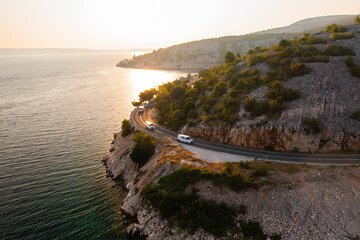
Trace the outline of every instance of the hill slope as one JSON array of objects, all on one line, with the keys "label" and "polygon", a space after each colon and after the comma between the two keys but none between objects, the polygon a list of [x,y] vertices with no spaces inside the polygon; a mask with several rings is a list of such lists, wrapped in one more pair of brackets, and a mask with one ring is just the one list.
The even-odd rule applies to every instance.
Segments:
[{"label": "hill slope", "polygon": [[217,142],[246,147],[272,149],[283,151],[318,152],[360,151],[360,68],[360,25],[350,25],[345,27],[334,25],[325,32],[309,35],[289,41],[281,40],[278,45],[267,48],[256,47],[247,55],[240,58],[227,53],[224,64],[199,72],[200,80],[192,83],[180,80],[160,86],[155,101],[160,123],[167,123],[168,127],[193,136]]},{"label": "hill slope", "polygon": [[240,36],[230,36],[218,38],[208,39],[181,44],[155,51],[151,53],[124,60],[117,65],[119,67],[142,68],[157,69],[182,69],[197,70],[209,68],[222,63],[226,52],[230,51],[235,53],[244,54],[250,49],[256,46],[266,47],[276,44],[282,39],[291,39],[295,36],[301,36],[303,32],[314,32],[326,26],[334,23],[349,24],[353,22],[354,16],[350,15],[343,15],[339,16],[330,16],[307,19],[297,22],[286,27],[273,29]]}]

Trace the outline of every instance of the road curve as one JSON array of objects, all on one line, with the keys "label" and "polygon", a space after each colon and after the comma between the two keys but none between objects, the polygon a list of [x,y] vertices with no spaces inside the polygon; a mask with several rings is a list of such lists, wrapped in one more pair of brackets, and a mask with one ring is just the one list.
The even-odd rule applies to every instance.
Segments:
[{"label": "road curve", "polygon": [[[195,138],[194,139],[193,146],[209,150],[221,152],[254,158],[261,160],[294,163],[328,164],[339,165],[347,165],[360,164],[360,154],[315,154],[297,153],[277,152],[261,150],[228,145],[219,143],[211,142]],[[150,115],[151,109],[147,109],[140,115],[136,109],[131,113],[130,120],[138,128],[144,129],[150,133],[160,136],[166,136],[176,138],[178,133],[166,129],[154,123],[156,129],[152,130],[146,130],[144,122],[147,121],[152,121]]]}]

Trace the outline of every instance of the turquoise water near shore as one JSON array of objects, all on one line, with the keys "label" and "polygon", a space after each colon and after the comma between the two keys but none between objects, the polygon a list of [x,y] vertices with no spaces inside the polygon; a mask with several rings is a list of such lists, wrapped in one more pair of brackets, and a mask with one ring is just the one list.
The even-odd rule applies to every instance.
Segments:
[{"label": "turquoise water near shore", "polygon": [[0,239],[125,239],[124,228],[121,217],[120,207],[125,193],[114,181],[106,178],[105,169],[99,162],[107,152],[114,132],[120,130],[122,120],[128,117],[132,109],[131,103],[140,91],[164,82],[170,81],[187,73],[115,68],[116,63],[120,60],[132,56],[133,52],[118,52],[114,53],[97,51],[86,53],[30,54],[0,55]]}]

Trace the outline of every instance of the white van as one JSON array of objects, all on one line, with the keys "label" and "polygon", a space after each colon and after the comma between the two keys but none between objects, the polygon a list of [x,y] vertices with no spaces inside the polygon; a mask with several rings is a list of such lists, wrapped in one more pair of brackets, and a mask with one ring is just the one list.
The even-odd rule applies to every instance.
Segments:
[{"label": "white van", "polygon": [[181,142],[190,144],[193,143],[193,139],[189,136],[188,135],[178,134],[177,138],[179,142],[180,141]]},{"label": "white van", "polygon": [[144,106],[139,106],[138,111],[139,115],[140,114],[144,112]]},{"label": "white van", "polygon": [[151,130],[154,129],[154,125],[151,121],[147,121],[146,120],[145,125],[146,128]]}]

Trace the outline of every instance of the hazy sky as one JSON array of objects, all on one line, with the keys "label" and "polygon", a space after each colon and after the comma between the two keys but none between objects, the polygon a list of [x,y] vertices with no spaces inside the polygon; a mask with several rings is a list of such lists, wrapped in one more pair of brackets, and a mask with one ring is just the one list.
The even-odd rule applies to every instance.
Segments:
[{"label": "hazy sky", "polygon": [[181,0],[177,1],[167,0],[51,0],[0,0],[0,48],[85,48],[106,49],[153,48],[165,47],[189,41],[228,35],[239,35],[277,27],[285,26],[302,19],[319,16],[345,14],[360,14],[360,0],[245,0]]}]

